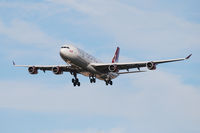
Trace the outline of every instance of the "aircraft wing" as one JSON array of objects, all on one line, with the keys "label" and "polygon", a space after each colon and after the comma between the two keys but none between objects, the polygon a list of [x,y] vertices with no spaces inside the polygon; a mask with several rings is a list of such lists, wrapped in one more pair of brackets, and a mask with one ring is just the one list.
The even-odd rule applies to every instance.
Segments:
[{"label": "aircraft wing", "polygon": [[41,70],[45,72],[46,71],[52,71],[54,67],[55,68],[58,68],[64,72],[74,72],[78,73],[82,71],[81,68],[75,67],[77,66],[63,65],[16,65],[14,61],[13,60],[13,65],[17,67],[28,67],[26,68],[34,67],[34,69],[39,70]]},{"label": "aircraft wing", "polygon": [[91,67],[92,66],[96,69],[101,72],[109,72],[109,67],[112,66],[117,68],[117,70],[128,70],[133,68],[137,68],[139,71],[141,67],[147,67],[147,64],[150,63],[151,63],[156,66],[156,65],[164,63],[174,62],[179,61],[186,60],[190,58],[192,54],[191,54],[185,58],[172,59],[168,60],[162,60],[154,61],[138,62],[122,63],[91,63]]}]

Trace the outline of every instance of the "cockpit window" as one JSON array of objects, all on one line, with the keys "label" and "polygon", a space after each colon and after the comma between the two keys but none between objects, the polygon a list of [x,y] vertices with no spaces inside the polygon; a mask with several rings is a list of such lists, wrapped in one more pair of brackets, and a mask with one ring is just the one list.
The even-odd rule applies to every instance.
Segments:
[{"label": "cockpit window", "polygon": [[65,48],[70,49],[70,48],[66,46],[62,46],[61,48]]}]

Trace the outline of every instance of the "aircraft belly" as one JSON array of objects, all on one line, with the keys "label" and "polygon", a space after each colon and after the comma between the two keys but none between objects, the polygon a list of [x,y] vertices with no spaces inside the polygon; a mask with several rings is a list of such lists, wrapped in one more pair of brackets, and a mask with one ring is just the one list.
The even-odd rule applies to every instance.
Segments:
[{"label": "aircraft belly", "polygon": [[[101,80],[105,80],[106,78],[105,77],[107,76],[103,75],[95,74],[97,75],[95,75],[97,79]],[[88,77],[93,74],[89,72],[81,72],[81,74],[87,77]]]},{"label": "aircraft belly", "polygon": [[88,66],[88,63],[80,58],[78,58],[73,61],[75,65],[80,67],[84,69]]},{"label": "aircraft belly", "polygon": [[82,69],[83,69],[83,71],[79,73],[87,77],[92,76],[90,75],[95,75],[97,79],[102,80],[113,79],[117,77],[119,75],[117,75],[113,73],[103,73],[96,71],[93,67],[89,65],[90,63],[90,62],[84,59],[81,59],[83,58],[79,56],[73,57],[69,57],[71,58],[63,56],[62,57],[65,61],[66,62],[69,64],[79,67]]},{"label": "aircraft belly", "polygon": [[87,67],[88,63],[79,57],[80,56],[74,57],[69,57],[71,58],[64,56],[61,57],[66,61],[64,62],[66,62],[71,65],[72,65],[85,69]]},{"label": "aircraft belly", "polygon": [[[96,78],[100,80],[103,80],[114,79],[119,75],[116,74],[95,74]],[[94,73],[86,72],[81,72],[81,74],[87,77],[88,77]]]}]

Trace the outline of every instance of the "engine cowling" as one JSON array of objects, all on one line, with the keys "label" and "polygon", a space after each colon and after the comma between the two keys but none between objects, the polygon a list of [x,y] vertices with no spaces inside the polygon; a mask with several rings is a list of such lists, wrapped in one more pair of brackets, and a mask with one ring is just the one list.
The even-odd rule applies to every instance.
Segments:
[{"label": "engine cowling", "polygon": [[109,71],[113,72],[117,71],[117,66],[115,65],[110,65],[108,68]]},{"label": "engine cowling", "polygon": [[148,62],[146,65],[149,70],[156,70],[156,66],[155,63],[151,62]]},{"label": "engine cowling", "polygon": [[37,68],[33,66],[34,67],[29,67],[28,70],[30,74],[38,74],[38,72]]},{"label": "engine cowling", "polygon": [[53,67],[52,69],[53,73],[57,75],[62,74],[63,74],[63,72],[61,68],[57,66],[58,67]]}]

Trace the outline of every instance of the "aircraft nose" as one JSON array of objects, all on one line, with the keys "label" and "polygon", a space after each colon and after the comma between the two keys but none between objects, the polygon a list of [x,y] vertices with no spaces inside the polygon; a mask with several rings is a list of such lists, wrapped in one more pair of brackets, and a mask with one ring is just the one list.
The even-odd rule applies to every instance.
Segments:
[{"label": "aircraft nose", "polygon": [[65,46],[65,47],[62,48],[62,46],[60,50],[60,55],[63,56],[73,57],[77,55],[77,53],[76,49],[72,48],[74,47],[69,47]]},{"label": "aircraft nose", "polygon": [[60,51],[60,55],[64,55],[65,54],[65,50],[61,48]]}]

